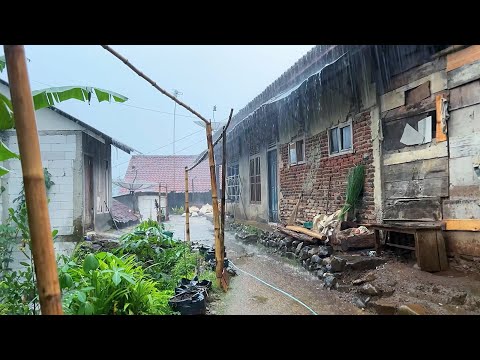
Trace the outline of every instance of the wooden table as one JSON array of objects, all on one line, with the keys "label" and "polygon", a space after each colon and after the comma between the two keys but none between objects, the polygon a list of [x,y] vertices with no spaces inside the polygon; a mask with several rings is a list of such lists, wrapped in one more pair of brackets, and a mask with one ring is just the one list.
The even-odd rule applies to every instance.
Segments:
[{"label": "wooden table", "polygon": [[402,245],[389,242],[384,244],[390,246],[415,251],[418,266],[424,271],[434,272],[448,269],[448,262],[446,254],[445,242],[442,234],[443,224],[440,222],[408,222],[403,223],[373,224],[366,224],[367,227],[374,230],[375,234],[375,247],[378,255],[381,253],[382,247],[380,236],[380,231],[402,233],[410,234],[414,235],[415,243],[415,247]]}]

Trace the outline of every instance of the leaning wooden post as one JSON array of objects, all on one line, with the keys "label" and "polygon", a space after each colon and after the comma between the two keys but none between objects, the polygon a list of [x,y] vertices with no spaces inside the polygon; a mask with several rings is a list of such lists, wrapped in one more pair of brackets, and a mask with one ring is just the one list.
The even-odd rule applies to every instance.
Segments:
[{"label": "leaning wooden post", "polygon": [[190,243],[190,235],[189,216],[189,205],[188,186],[188,168],[186,165],[185,170],[185,211],[186,217],[185,215],[186,221],[186,236],[185,240],[189,243]]},{"label": "leaning wooden post", "polygon": [[212,202],[214,226],[215,246],[216,270],[216,276],[218,285],[221,286],[221,280],[223,272],[223,247],[220,241],[219,217],[219,213],[217,195],[217,189],[215,169],[214,154],[214,150],[212,138],[212,131],[211,124],[209,121],[206,125],[206,129],[208,150],[209,161],[211,181]]},{"label": "leaning wooden post", "polygon": [[162,226],[162,183],[158,183],[158,225]]},{"label": "leaning wooden post", "polygon": [[222,256],[222,261],[223,263],[224,247],[225,222],[225,218],[226,184],[226,128],[224,125],[223,129],[222,146],[222,168],[221,185],[222,189],[221,196],[221,234]]},{"label": "leaning wooden post", "polygon": [[28,76],[24,46],[20,45],[5,45],[4,49],[10,86],[10,91],[22,168],[26,202],[31,240],[31,246],[42,315],[50,315],[63,314],[57,267],[52,237],[44,177],[32,95]]}]

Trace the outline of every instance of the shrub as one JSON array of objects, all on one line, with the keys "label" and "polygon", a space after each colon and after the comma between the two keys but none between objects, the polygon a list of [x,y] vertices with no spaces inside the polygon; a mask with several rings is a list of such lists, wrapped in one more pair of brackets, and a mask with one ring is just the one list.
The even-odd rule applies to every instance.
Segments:
[{"label": "shrub", "polygon": [[65,258],[64,264],[59,270],[59,275],[61,287],[64,291],[63,302],[65,314],[111,314],[115,315],[142,314],[171,314],[172,312],[168,304],[168,299],[173,295],[173,291],[161,291],[157,288],[154,280],[144,273],[142,267],[136,264],[134,255],[120,258],[111,253],[101,252],[96,254],[88,254],[81,264]]}]

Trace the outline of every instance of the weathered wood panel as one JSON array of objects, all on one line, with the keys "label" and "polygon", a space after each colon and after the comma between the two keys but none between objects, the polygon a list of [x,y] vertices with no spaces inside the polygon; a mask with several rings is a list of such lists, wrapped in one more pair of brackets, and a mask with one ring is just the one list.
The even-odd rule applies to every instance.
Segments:
[{"label": "weathered wood panel", "polygon": [[423,160],[416,161],[408,163],[385,166],[383,170],[384,182],[415,180],[417,180],[448,177],[448,157],[443,157],[443,158]]},{"label": "weathered wood panel", "polygon": [[422,160],[445,157],[448,156],[447,142],[435,143],[435,141],[432,141],[431,145],[425,148],[416,150],[411,147],[404,149],[409,151],[401,151],[397,153],[385,154],[383,162],[384,166],[405,163],[413,162],[418,160]]},{"label": "weathered wood panel", "polygon": [[437,141],[437,142],[446,141],[447,139],[447,135],[443,130],[442,118],[444,117],[443,102],[444,97],[441,95],[437,95],[436,98],[436,121],[435,128],[436,126],[435,137]]},{"label": "weathered wood panel", "polygon": [[446,219],[480,219],[480,199],[453,199],[443,200],[443,217]]},{"label": "weathered wood panel", "polygon": [[480,199],[480,186],[477,184],[478,185],[454,186],[451,185],[449,191],[450,199],[455,200],[459,200],[461,199],[466,200],[475,201],[475,199]]},{"label": "weathered wood panel", "polygon": [[450,118],[448,121],[448,128],[449,138],[470,135],[475,132],[480,134],[480,104],[461,108],[450,112]]},{"label": "weathered wood panel", "polygon": [[451,111],[468,106],[475,105],[480,103],[480,79],[475,81],[471,82],[455,88],[450,91],[450,95],[449,110]]},{"label": "weathered wood panel", "polygon": [[418,115],[399,119],[387,122],[382,122],[382,130],[384,139],[382,143],[383,150],[388,151],[396,150],[405,148],[410,146],[405,144],[400,141],[402,137],[406,124],[408,124],[418,131],[418,122],[423,119],[429,116],[432,116],[432,139],[435,138],[435,129],[433,121],[433,117],[431,113],[425,113],[427,114]]},{"label": "weathered wood panel", "polygon": [[440,271],[444,271],[448,269],[449,268],[447,256],[446,251],[446,243],[441,231],[437,231],[436,234],[438,251],[440,267]]},{"label": "weathered wood panel", "polygon": [[429,81],[430,81],[430,92],[433,94],[443,90],[447,90],[447,77],[445,71],[440,71],[430,75],[417,80],[410,83],[394,90],[386,93],[382,95],[380,99],[381,111],[382,113],[389,110],[396,108],[405,104],[405,91],[415,88]]},{"label": "weathered wood panel", "polygon": [[434,61],[426,63],[395,76],[390,80],[386,89],[387,92],[394,90],[413,82],[418,79],[423,78],[433,73],[441,71],[446,69],[446,57],[442,56],[444,57],[439,58]]},{"label": "weathered wood panel", "polygon": [[441,178],[433,178],[421,180],[399,181],[385,183],[385,198],[388,199],[413,198],[425,198],[448,197],[448,191],[449,185],[448,180],[448,176]]},{"label": "weathered wood panel", "polygon": [[435,272],[441,270],[439,256],[437,241],[436,231],[432,230],[418,231],[415,237],[416,237],[416,250],[417,262],[420,269],[424,271]]},{"label": "weathered wood panel", "polygon": [[476,220],[454,219],[446,219],[445,222],[446,230],[468,231],[480,231],[480,220]]},{"label": "weathered wood panel", "polygon": [[401,91],[400,92],[394,91],[393,91],[381,96],[381,111],[384,112],[401,106],[405,105],[405,92]]},{"label": "weathered wood panel", "polygon": [[405,94],[405,103],[406,105],[413,104],[420,102],[420,101],[430,97],[431,93],[430,92],[430,81],[428,81],[412,89],[406,91]]},{"label": "weathered wood panel", "polygon": [[447,55],[447,59],[446,70],[451,71],[478,60],[480,60],[480,45],[473,45],[466,48],[453,53]]},{"label": "weathered wood panel", "polygon": [[396,220],[427,221],[437,221],[442,219],[440,198],[429,198],[427,199],[405,199],[387,200],[385,201],[384,216],[384,220]]},{"label": "weathered wood panel", "polygon": [[450,89],[467,83],[476,80],[480,78],[480,61],[476,61],[451,71],[447,73],[448,84],[448,88]]},{"label": "weathered wood panel", "polygon": [[450,181],[451,187],[464,186],[475,186],[480,192],[480,180],[473,168],[474,164],[474,158],[470,157],[459,157],[461,158],[449,159],[449,169]]},{"label": "weathered wood panel", "polygon": [[444,92],[436,93],[427,98],[420,101],[420,102],[399,107],[382,113],[382,121],[387,122],[392,121],[403,118],[417,115],[422,114],[436,110],[436,96],[440,95],[444,96],[448,98],[448,92]]},{"label": "weathered wood panel", "polygon": [[450,137],[449,141],[450,147],[450,157],[455,158],[469,156],[478,156],[480,153],[480,133],[470,133],[472,134],[462,136]]}]

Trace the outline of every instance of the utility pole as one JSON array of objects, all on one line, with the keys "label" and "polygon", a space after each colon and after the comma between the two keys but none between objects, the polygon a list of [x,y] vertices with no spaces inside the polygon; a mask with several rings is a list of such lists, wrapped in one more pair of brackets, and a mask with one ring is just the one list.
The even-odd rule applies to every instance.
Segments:
[{"label": "utility pole", "polygon": [[[176,107],[177,103],[175,101],[174,104],[174,108],[173,127],[173,173],[174,177],[173,190],[174,194],[176,191],[176,166],[175,147],[175,137],[176,111]],[[177,89],[173,89],[173,94],[175,98],[178,98],[178,96],[184,94]]]},{"label": "utility pole", "polygon": [[215,117],[214,116],[216,110],[217,112],[216,105],[214,105],[213,108],[213,121],[212,119],[213,123],[215,121]]}]

